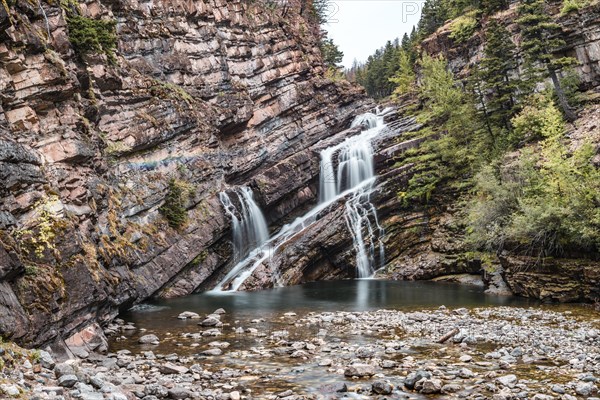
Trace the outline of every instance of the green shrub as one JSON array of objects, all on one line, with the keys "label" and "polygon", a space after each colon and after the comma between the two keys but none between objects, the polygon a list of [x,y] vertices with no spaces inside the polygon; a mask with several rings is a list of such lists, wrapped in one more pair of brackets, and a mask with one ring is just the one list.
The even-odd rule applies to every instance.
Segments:
[{"label": "green shrub", "polygon": [[513,131],[510,136],[510,140],[513,145],[517,145],[523,142],[559,136],[564,132],[564,124],[562,115],[549,96],[541,94],[531,97],[527,104],[519,114],[512,118]]},{"label": "green shrub", "polygon": [[186,196],[189,192],[189,189],[185,183],[171,178],[169,182],[168,192],[165,198],[164,203],[159,210],[161,213],[167,220],[170,226],[174,228],[180,228],[187,220],[187,214],[185,205],[186,201]]},{"label": "green shrub", "polygon": [[561,255],[565,250],[599,252],[600,245],[600,172],[592,162],[595,153],[593,146],[586,144],[571,154],[562,142],[562,135],[554,133],[536,146],[524,149],[516,156],[506,157],[500,166],[485,166],[476,178],[476,195],[468,208],[467,231],[469,239],[475,248],[498,252],[506,248],[525,255],[544,256]]},{"label": "green shrub", "polygon": [[477,17],[478,11],[471,11],[453,20],[450,26],[451,32],[452,33],[448,36],[452,39],[457,43],[462,43],[466,41],[473,36],[474,33],[478,26],[478,22]]},{"label": "green shrub", "polygon": [[112,64],[116,61],[114,53],[117,45],[116,26],[116,21],[112,21],[96,20],[82,16],[77,15],[68,17],[67,20],[70,41],[77,54],[81,57],[88,54],[105,54]]},{"label": "green shrub", "polygon": [[579,11],[580,9],[585,7],[591,3],[589,0],[564,0],[563,5],[561,9],[561,15],[565,15],[574,12]]}]

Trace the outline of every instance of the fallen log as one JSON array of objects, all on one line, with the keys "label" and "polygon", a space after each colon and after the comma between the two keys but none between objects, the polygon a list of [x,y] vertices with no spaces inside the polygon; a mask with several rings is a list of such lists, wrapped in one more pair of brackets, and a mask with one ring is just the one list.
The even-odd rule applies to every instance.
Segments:
[{"label": "fallen log", "polygon": [[440,338],[440,339],[436,342],[441,344],[445,342],[460,332],[460,330],[456,327],[450,331]]}]

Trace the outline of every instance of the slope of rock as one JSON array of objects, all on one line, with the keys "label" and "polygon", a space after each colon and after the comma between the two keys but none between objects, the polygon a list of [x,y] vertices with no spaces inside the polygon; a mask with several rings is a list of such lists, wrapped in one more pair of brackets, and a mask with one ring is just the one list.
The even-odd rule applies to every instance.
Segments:
[{"label": "slope of rock", "polygon": [[[315,199],[318,161],[310,149],[318,141],[346,128],[351,118],[369,104],[362,91],[344,82],[335,82],[324,77],[315,27],[304,2],[193,0],[141,2],[132,0],[45,1],[39,3],[17,0],[0,7],[0,176],[2,180],[0,208],[0,334],[26,344],[43,344],[77,331],[94,321],[110,320],[121,308],[158,294],[165,296],[183,295],[197,290],[205,279],[231,262],[230,227],[216,194],[234,185],[250,185],[273,224]],[[67,17],[74,12],[95,20],[116,20],[117,50],[114,64],[105,54],[76,54],[71,43]],[[175,230],[160,213],[171,182],[181,189],[187,222]]]}]

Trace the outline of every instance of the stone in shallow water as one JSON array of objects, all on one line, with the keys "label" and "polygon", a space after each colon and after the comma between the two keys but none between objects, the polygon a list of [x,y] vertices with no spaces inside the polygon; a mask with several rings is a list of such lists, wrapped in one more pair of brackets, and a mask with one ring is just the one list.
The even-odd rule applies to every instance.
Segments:
[{"label": "stone in shallow water", "polygon": [[159,344],[159,339],[156,335],[152,334],[148,334],[139,338],[138,343],[143,344],[150,344],[155,345]]},{"label": "stone in shallow water", "polygon": [[394,387],[390,382],[386,381],[375,381],[372,385],[372,391],[376,393],[377,394],[384,395],[388,395],[392,393],[394,388]]},{"label": "stone in shallow water", "polygon": [[218,318],[208,317],[200,323],[199,324],[199,325],[207,327],[216,326],[220,324],[221,323]]},{"label": "stone in shallow water", "polygon": [[421,381],[419,381],[420,391],[421,393],[426,394],[433,394],[441,392],[442,388],[442,381],[439,379],[425,379]]},{"label": "stone in shallow water", "polygon": [[343,393],[348,391],[348,387],[347,387],[346,383],[342,382],[335,382],[337,383],[327,384],[320,387],[320,392],[323,393]]},{"label": "stone in shallow water", "polygon": [[212,348],[201,352],[200,354],[206,356],[218,356],[223,354],[223,351],[219,348]]},{"label": "stone in shallow water", "polygon": [[429,378],[431,377],[431,373],[427,371],[422,370],[418,370],[418,371],[411,373],[405,378],[404,385],[407,389],[413,390],[415,387],[416,382],[417,382],[424,378]]},{"label": "stone in shallow water", "polygon": [[375,374],[374,366],[367,364],[354,364],[347,367],[344,372],[344,376],[355,377],[362,377],[371,376]]},{"label": "stone in shallow water", "polygon": [[178,319],[200,319],[200,315],[196,313],[188,311],[184,311],[186,312],[183,312],[178,315]]}]

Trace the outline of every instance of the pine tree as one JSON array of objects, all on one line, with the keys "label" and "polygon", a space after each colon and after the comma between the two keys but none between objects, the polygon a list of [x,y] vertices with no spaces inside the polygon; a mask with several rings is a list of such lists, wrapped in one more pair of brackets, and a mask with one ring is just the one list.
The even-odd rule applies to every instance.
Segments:
[{"label": "pine tree", "polygon": [[567,120],[574,121],[576,116],[569,104],[558,77],[558,71],[565,66],[574,64],[576,60],[571,57],[554,57],[553,53],[565,45],[565,41],[559,37],[561,30],[560,26],[554,22],[546,7],[545,0],[524,0],[518,8],[518,23],[522,32],[522,47],[525,57],[526,65],[531,76],[543,79],[550,76],[561,108]]},{"label": "pine tree", "polygon": [[341,63],[343,58],[344,54],[333,41],[332,39],[323,39],[320,44],[321,54],[322,52],[323,61],[328,68],[336,68],[337,64]]},{"label": "pine tree", "polygon": [[414,84],[416,80],[416,76],[413,69],[413,65],[408,52],[403,49],[399,52],[398,59],[398,71],[389,79],[396,87],[393,92],[393,95],[401,95],[411,93],[414,88]]},{"label": "pine tree", "polygon": [[422,10],[421,17],[418,26],[418,31],[420,35],[424,37],[429,35],[436,31],[439,27],[443,25],[449,15],[443,0],[425,0]]},{"label": "pine tree", "polygon": [[491,123],[497,126],[501,126],[510,131],[510,120],[515,112],[516,102],[515,98],[519,88],[517,81],[511,78],[511,72],[515,71],[517,67],[516,48],[507,29],[500,23],[495,20],[491,20],[487,28],[486,37],[485,57],[481,61],[480,77],[483,82],[482,88],[486,95],[486,105],[489,112]]}]

